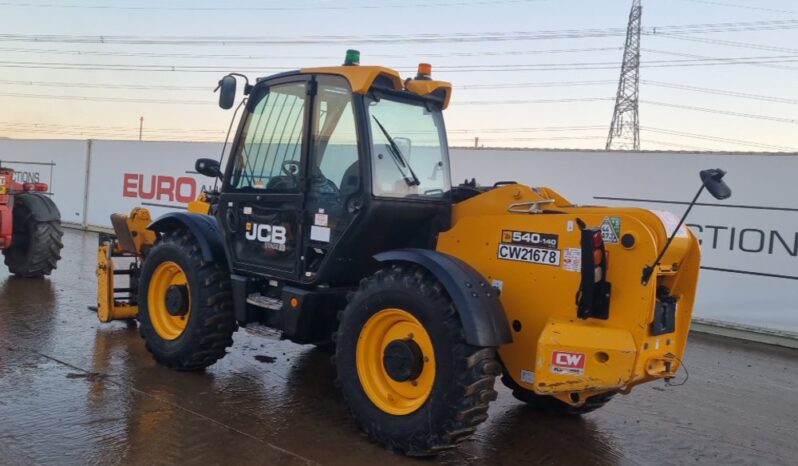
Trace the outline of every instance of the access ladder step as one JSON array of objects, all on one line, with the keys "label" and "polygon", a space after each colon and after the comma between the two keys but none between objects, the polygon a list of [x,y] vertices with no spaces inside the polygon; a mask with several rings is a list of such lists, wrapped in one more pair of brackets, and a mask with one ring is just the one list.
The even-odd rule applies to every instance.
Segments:
[{"label": "access ladder step", "polygon": [[255,306],[267,309],[274,310],[278,310],[282,309],[283,303],[281,299],[264,296],[258,293],[252,293],[247,298],[247,303]]},{"label": "access ladder step", "polygon": [[245,330],[248,333],[254,336],[263,337],[274,340],[280,340],[282,335],[281,331],[271,328],[261,324],[255,323],[250,323],[246,325]]}]

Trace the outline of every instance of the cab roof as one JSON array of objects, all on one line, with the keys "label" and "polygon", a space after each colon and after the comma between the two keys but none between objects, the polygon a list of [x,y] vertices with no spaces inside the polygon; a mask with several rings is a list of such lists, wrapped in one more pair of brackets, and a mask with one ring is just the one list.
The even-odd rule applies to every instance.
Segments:
[{"label": "cab roof", "polygon": [[442,108],[444,109],[448,106],[451,94],[451,86],[449,82],[426,79],[408,79],[404,81],[396,70],[380,66],[343,65],[345,66],[318,67],[304,68],[300,69],[301,74],[328,74],[341,76],[347,79],[354,93],[365,94],[377,83],[381,87],[397,91],[404,90],[419,95],[436,97],[442,100]]}]

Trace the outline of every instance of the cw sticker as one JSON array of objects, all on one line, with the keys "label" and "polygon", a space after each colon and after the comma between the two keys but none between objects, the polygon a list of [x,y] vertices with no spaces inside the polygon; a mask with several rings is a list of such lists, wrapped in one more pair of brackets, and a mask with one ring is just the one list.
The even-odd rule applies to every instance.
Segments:
[{"label": "cw sticker", "polygon": [[551,364],[551,372],[556,374],[569,375],[576,375],[580,376],[584,374],[584,372],[586,361],[586,353],[563,351],[555,351],[552,353]]}]

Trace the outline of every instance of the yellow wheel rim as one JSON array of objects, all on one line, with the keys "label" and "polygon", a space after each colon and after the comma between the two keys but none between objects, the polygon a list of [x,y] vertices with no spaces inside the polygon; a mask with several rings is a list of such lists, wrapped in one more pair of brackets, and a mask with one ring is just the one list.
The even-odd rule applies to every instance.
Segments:
[{"label": "yellow wheel rim", "polygon": [[169,287],[173,285],[185,285],[188,289],[188,295],[190,296],[186,274],[176,262],[168,261],[158,265],[152,275],[149,285],[147,300],[150,320],[154,329],[161,338],[168,340],[173,340],[181,336],[185,329],[189,320],[191,305],[189,297],[188,312],[183,316],[174,316],[168,312],[166,304],[166,294]]},{"label": "yellow wheel rim", "polygon": [[[408,415],[420,408],[427,400],[432,390],[436,373],[434,349],[428,333],[418,319],[408,312],[398,308],[386,308],[373,315],[361,329],[356,348],[356,362],[358,375],[362,386],[367,396],[378,408],[387,413],[397,415]],[[385,367],[383,359],[386,348],[394,340],[411,340],[417,344],[422,356],[423,364],[420,374],[414,379],[400,382],[391,377]]]}]

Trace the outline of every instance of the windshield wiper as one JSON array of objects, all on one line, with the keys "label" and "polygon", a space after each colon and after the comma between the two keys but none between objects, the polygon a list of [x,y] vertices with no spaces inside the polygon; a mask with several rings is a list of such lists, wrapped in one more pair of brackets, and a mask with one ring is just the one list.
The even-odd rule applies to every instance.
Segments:
[{"label": "windshield wiper", "polygon": [[[409,163],[405,159],[401,151],[383,125],[379,121],[376,116],[372,116],[375,121],[385,136],[389,143],[388,149],[389,148],[393,159],[397,167],[408,186],[416,186],[420,185],[420,182]],[[403,168],[405,167],[408,169],[411,177],[408,177]]]}]

